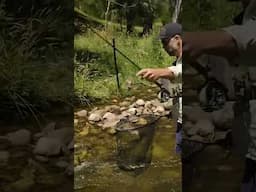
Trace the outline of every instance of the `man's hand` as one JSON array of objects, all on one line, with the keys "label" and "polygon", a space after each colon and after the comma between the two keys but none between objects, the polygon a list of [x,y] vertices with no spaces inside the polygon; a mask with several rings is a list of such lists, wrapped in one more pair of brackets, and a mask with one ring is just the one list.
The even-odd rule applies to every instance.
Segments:
[{"label": "man's hand", "polygon": [[139,76],[149,81],[155,81],[159,79],[159,78],[163,78],[170,79],[172,78],[173,74],[170,70],[171,69],[166,68],[162,69],[163,68],[151,69],[153,68],[149,68],[147,69],[143,69],[137,73],[137,76]]}]

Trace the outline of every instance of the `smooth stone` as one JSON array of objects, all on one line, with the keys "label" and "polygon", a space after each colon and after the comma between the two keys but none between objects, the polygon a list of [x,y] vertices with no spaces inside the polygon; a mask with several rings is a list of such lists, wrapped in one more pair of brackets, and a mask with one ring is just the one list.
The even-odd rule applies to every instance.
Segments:
[{"label": "smooth stone", "polygon": [[37,161],[45,163],[49,162],[49,158],[45,156],[36,155],[35,158]]},{"label": "smooth stone", "polygon": [[136,105],[139,106],[144,106],[145,105],[145,101],[143,99],[139,99],[136,101]]},{"label": "smooth stone", "polygon": [[62,150],[63,144],[59,139],[46,137],[43,137],[38,140],[38,141],[33,152],[35,154],[43,155],[47,156],[51,156],[58,155],[60,154]]},{"label": "smooth stone", "polygon": [[87,117],[88,113],[87,110],[83,110],[76,112],[76,114],[79,118],[83,118]]},{"label": "smooth stone", "polygon": [[66,168],[69,166],[69,163],[63,160],[59,160],[61,161],[56,162],[55,166],[59,168],[65,169]]},{"label": "smooth stone", "polygon": [[31,140],[31,132],[29,130],[25,129],[20,129],[22,130],[19,130],[15,132],[9,133],[6,135],[7,139],[11,142],[12,145],[17,146],[21,146],[29,144]]}]

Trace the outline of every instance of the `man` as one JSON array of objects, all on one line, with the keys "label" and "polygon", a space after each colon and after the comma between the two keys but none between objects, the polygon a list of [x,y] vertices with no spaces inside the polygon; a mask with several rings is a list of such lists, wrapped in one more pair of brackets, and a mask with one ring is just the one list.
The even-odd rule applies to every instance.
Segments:
[{"label": "man", "polygon": [[[188,63],[192,62],[196,60],[204,54],[207,54],[219,56],[226,58],[230,63],[237,64],[243,67],[252,67],[256,65],[255,59],[256,51],[256,0],[241,0],[243,6],[243,10],[239,17],[236,18],[236,24],[220,30],[204,32],[190,32],[184,33],[183,40],[183,59]],[[248,133],[249,137],[249,144],[246,156],[246,162],[245,171],[241,191],[244,192],[256,192],[256,109],[256,102],[255,98],[248,101],[251,115],[250,119],[250,123],[249,130],[243,130]],[[237,0],[229,0],[232,1],[239,1]]]},{"label": "man", "polygon": [[[137,75],[150,81],[156,81],[161,78],[168,79],[173,82],[180,83],[182,83],[182,41],[181,37],[182,33],[182,27],[180,24],[176,23],[169,23],[164,26],[160,32],[159,39],[160,37],[164,50],[171,56],[175,56],[176,58],[176,62],[175,60],[174,65],[166,68],[153,68],[143,69],[137,73]],[[176,138],[176,152],[179,153],[181,152],[181,139],[182,117],[182,100],[181,96],[180,96],[177,103],[178,107],[178,115],[176,133],[177,131]]]}]

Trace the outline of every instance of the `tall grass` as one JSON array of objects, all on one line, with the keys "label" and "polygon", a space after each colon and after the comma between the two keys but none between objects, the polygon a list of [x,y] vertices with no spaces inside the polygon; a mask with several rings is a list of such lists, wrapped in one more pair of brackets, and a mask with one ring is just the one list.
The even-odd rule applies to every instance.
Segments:
[{"label": "tall grass", "polygon": [[[89,30],[87,33],[75,36],[74,46],[76,54],[75,61],[77,67],[75,69],[75,93],[78,95],[85,95],[98,98],[105,100],[118,95],[116,83],[113,53],[113,48],[107,44],[94,33]],[[112,30],[106,31],[102,30],[97,32],[111,43],[114,37],[116,41],[116,47],[132,60],[141,68],[150,68],[165,67],[169,66],[173,59],[167,55],[162,48],[157,36],[158,30],[157,30],[151,35],[147,37],[139,37],[135,35],[126,36],[126,34]],[[135,76],[138,71],[138,69],[132,65],[129,61],[119,54],[117,52],[117,60],[122,91],[127,90],[127,79],[134,84],[146,83]],[[84,53],[83,59],[78,56]],[[123,91],[124,96],[128,92]],[[81,70],[82,67],[85,70]]]}]

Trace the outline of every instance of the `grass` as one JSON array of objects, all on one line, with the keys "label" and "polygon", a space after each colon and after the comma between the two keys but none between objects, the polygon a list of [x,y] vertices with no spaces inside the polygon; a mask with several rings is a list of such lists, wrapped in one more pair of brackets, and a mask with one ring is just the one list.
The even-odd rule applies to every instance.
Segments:
[{"label": "grass", "polygon": [[[76,55],[75,63],[76,65],[74,76],[75,76],[75,94],[81,97],[85,95],[103,100],[107,100],[114,96],[118,96],[116,83],[113,53],[113,49],[95,34],[89,31],[87,33],[75,36],[74,44]],[[160,43],[157,39],[158,28],[156,28],[154,33],[150,36],[141,38],[133,34],[133,35],[128,36],[120,32],[116,32],[110,28],[110,30],[105,31],[105,29],[97,32],[111,42],[114,37],[116,41],[116,47],[122,51],[128,57],[132,60],[141,68],[150,68],[165,67],[169,66],[173,59],[167,55],[162,48]],[[132,84],[150,84],[137,78],[135,74],[138,72],[138,69],[122,56],[117,53],[117,61],[119,70],[119,74],[123,96],[130,94],[127,91],[127,80]],[[79,56],[82,52],[83,56]]]}]

